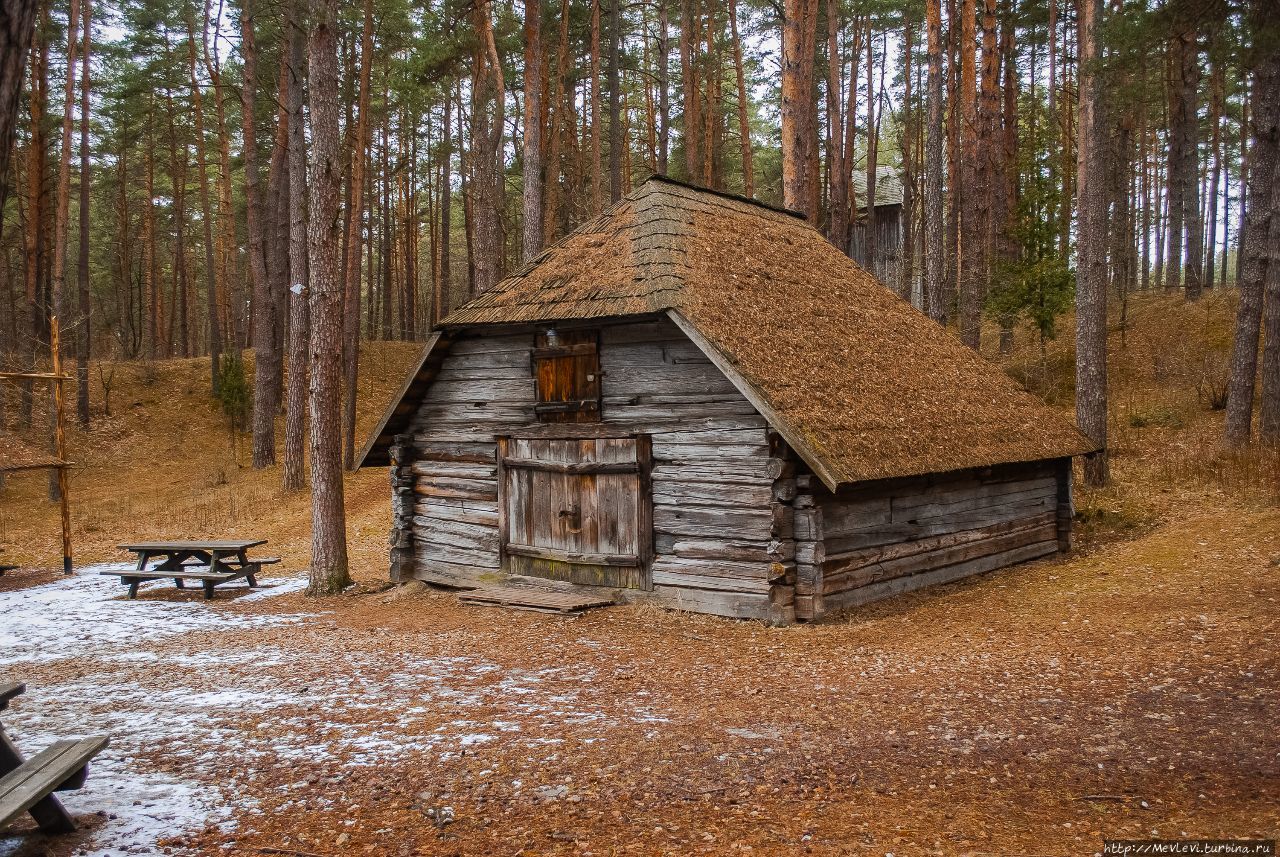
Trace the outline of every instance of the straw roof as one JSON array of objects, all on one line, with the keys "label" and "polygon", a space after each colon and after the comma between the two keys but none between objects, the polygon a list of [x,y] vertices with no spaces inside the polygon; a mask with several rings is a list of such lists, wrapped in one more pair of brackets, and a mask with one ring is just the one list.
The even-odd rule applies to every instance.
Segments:
[{"label": "straw roof", "polygon": [[875,280],[793,213],[655,177],[515,274],[443,319],[444,328],[669,313],[737,384],[830,488],[840,484],[1084,454],[1096,446],[1059,414]]},{"label": "straw roof", "polygon": [[34,447],[8,431],[0,430],[0,473],[58,466],[59,462],[57,458]]}]

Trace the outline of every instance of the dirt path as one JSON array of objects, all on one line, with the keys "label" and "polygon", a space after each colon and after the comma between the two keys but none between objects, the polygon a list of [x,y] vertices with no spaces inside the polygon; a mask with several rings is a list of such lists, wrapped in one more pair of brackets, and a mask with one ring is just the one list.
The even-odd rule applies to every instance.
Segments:
[{"label": "dirt path", "polygon": [[[1280,742],[1274,713],[1280,700],[1279,512],[1229,508],[1172,521],[1133,541],[1113,544],[1067,561],[1034,564],[863,610],[845,622],[785,629],[621,607],[570,619],[458,606],[450,596],[367,594],[317,601],[299,595],[294,583],[209,605],[165,590],[135,602],[118,601],[108,579],[86,576],[0,595],[0,667],[33,685],[10,723],[21,743],[39,747],[47,735],[107,730],[116,742],[72,804],[81,812],[106,811],[74,845],[92,854],[155,853],[150,836],[183,853],[256,854],[268,847],[317,854],[711,853],[820,854],[1091,854],[1104,836],[1280,836]],[[7,636],[37,603],[50,607],[49,627],[24,627],[25,645]],[[18,854],[16,838],[0,838],[0,854]],[[63,855],[73,844],[31,843]]]}]

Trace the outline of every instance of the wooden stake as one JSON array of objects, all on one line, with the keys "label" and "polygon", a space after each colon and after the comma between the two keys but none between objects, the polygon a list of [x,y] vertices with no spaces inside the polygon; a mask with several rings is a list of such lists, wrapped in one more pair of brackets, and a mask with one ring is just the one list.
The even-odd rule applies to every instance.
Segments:
[{"label": "wooden stake", "polygon": [[64,422],[64,388],[65,378],[62,373],[59,325],[57,316],[52,316],[50,320],[51,346],[55,407],[55,454],[58,460],[58,484],[61,512],[63,558],[63,570],[65,574],[72,574],[72,561],[70,535],[70,512],[69,507]]}]

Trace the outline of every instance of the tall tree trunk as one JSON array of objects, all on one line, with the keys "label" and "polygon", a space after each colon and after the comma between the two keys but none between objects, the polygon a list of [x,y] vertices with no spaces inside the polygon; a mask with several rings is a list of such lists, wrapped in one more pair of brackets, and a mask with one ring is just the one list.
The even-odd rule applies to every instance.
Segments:
[{"label": "tall tree trunk", "polygon": [[960,193],[961,197],[960,226],[958,235],[960,260],[959,289],[959,321],[961,341],[976,350],[980,347],[981,326],[982,276],[980,244],[982,240],[980,206],[985,189],[980,186],[977,93],[976,46],[976,0],[962,0],[959,50],[961,66],[960,94]]},{"label": "tall tree trunk", "polygon": [[[91,0],[81,0],[82,26],[80,112],[80,176],[78,224],[79,232],[77,271],[78,315],[76,346],[77,354],[77,414],[80,424],[85,427],[90,425],[89,366],[92,335],[89,276],[89,224],[91,163],[89,143],[90,103],[90,59],[92,28]],[[4,193],[0,190],[0,212],[3,208]],[[4,133],[0,131],[0,146],[5,146]],[[0,174],[0,187],[5,181]]]},{"label": "tall tree trunk", "polygon": [[371,141],[370,100],[373,36],[373,0],[365,0],[360,47],[360,69],[355,140],[351,148],[350,180],[351,194],[350,227],[347,232],[345,279],[343,294],[343,359],[344,393],[343,428],[345,465],[349,470],[355,466],[356,403],[359,363],[360,292],[362,252],[361,247],[364,223],[364,189],[366,182],[366,153]]},{"label": "tall tree trunk", "polygon": [[[74,122],[76,59],[78,47],[78,30],[80,15],[79,0],[70,0],[67,29],[67,54],[58,178],[55,208],[53,273],[50,311],[64,326],[68,327],[64,304],[67,247],[69,236],[70,169]],[[57,469],[50,469],[49,474],[49,499],[58,500],[63,474]],[[55,435],[61,429],[51,421],[50,450],[56,457],[59,450]],[[53,358],[60,362],[60,355]],[[61,343],[56,346],[62,351]]]},{"label": "tall tree trunk", "polygon": [[[211,53],[206,28],[203,49],[203,60],[213,88],[215,111],[215,130],[218,142],[218,167],[217,184],[220,233],[219,238],[219,271],[221,279],[221,298],[227,302],[226,311],[229,345],[227,356],[234,362],[239,362],[244,344],[244,302],[239,278],[236,274],[235,257],[238,246],[234,213],[230,151],[230,142],[222,89],[221,62],[215,38]],[[208,0],[206,0],[206,21],[208,18]]]},{"label": "tall tree trunk", "polygon": [[1210,115],[1212,167],[1208,194],[1207,237],[1204,284],[1205,288],[1213,288],[1216,271],[1216,248],[1219,192],[1223,166],[1222,161],[1222,136],[1221,129],[1223,106],[1223,73],[1221,60],[1215,58],[1212,62],[1210,77],[1211,100],[1210,105]]},{"label": "tall tree trunk", "polygon": [[621,0],[609,0],[609,38],[607,75],[609,90],[609,145],[610,203],[617,202],[623,194],[623,170],[622,166],[626,148],[622,118],[622,98],[620,68],[620,55],[622,16],[619,6]]},{"label": "tall tree trunk", "polygon": [[1199,299],[1203,286],[1203,222],[1201,218],[1199,187],[1198,129],[1199,125],[1197,98],[1200,80],[1200,67],[1198,53],[1198,36],[1195,26],[1191,26],[1175,37],[1183,43],[1180,53],[1181,67],[1176,70],[1178,108],[1171,131],[1182,136],[1178,149],[1182,162],[1180,166],[1182,201],[1181,205],[1185,226],[1185,256],[1183,264],[1187,300]]},{"label": "tall tree trunk", "polygon": [[479,37],[475,55],[472,130],[473,134],[474,190],[475,289],[478,294],[490,290],[501,277],[504,244],[501,217],[503,203],[502,168],[502,145],[505,87],[502,69],[495,42],[492,20],[492,0],[480,0],[473,13],[474,26]]},{"label": "tall tree trunk", "polygon": [[0,212],[4,211],[9,191],[9,176],[10,162],[18,120],[27,56],[32,44],[39,0],[4,0],[0,5]]},{"label": "tall tree trunk", "polygon": [[1086,484],[1100,487],[1109,481],[1107,442],[1107,381],[1106,326],[1107,282],[1106,253],[1107,224],[1106,175],[1106,128],[1097,63],[1099,57],[1098,32],[1102,10],[1101,0],[1082,0],[1080,27],[1080,74],[1078,170],[1079,252],[1076,279],[1076,415],[1079,426],[1102,450],[1086,458],[1084,469]]},{"label": "tall tree trunk", "polygon": [[658,10],[657,63],[658,98],[658,119],[659,123],[658,134],[657,171],[660,175],[667,175],[670,140],[670,103],[669,60],[670,47],[669,40],[668,0],[657,0]]},{"label": "tall tree trunk", "polygon": [[274,380],[275,364],[279,357],[275,350],[276,309],[269,286],[263,235],[263,216],[257,155],[255,101],[258,84],[256,74],[257,51],[252,0],[243,0],[241,19],[242,84],[240,88],[246,210],[248,267],[253,306],[252,327],[255,362],[252,429],[253,433],[252,464],[256,470],[275,465],[275,419],[279,404]]},{"label": "tall tree trunk", "polygon": [[341,202],[342,169],[339,130],[340,101],[337,54],[338,0],[313,0],[308,75],[310,101],[311,159],[308,259],[311,284],[309,302],[312,327],[309,349],[310,386],[309,397],[313,535],[308,594],[337,594],[349,584],[341,452],[340,398],[343,285],[340,278]]},{"label": "tall tree trunk", "polygon": [[[680,3],[681,16],[679,48],[683,95],[683,137],[686,177],[689,181],[697,181],[702,160],[699,143],[702,122],[700,98],[698,92],[695,51],[697,23],[700,19],[697,0],[686,0]],[[784,94],[784,116],[785,112],[785,98]]]},{"label": "tall tree trunk", "polygon": [[291,0],[286,7],[286,34],[290,76],[287,91],[288,103],[288,168],[289,266],[292,283],[289,290],[288,365],[286,380],[286,417],[283,474],[283,484],[286,490],[300,490],[306,486],[305,455],[310,327],[306,197],[307,190],[306,171],[307,158],[303,117],[305,66],[304,0]]},{"label": "tall tree trunk", "polygon": [[447,314],[451,307],[452,283],[451,260],[452,212],[452,158],[453,152],[451,106],[452,102],[450,89],[446,86],[444,98],[441,142],[440,235],[440,269],[438,293],[435,319],[437,323]]},{"label": "tall tree trunk", "polygon": [[742,45],[738,28],[736,0],[728,0],[728,14],[735,70],[738,122],[742,163],[743,193],[749,197],[754,197],[754,180],[753,151],[749,121],[749,109],[751,93],[746,87]]},{"label": "tall tree trunk", "polygon": [[1253,0],[1249,5],[1248,26],[1259,46],[1252,73],[1252,91],[1256,96],[1249,125],[1252,142],[1248,154],[1247,200],[1239,241],[1242,256],[1237,281],[1240,293],[1235,329],[1228,389],[1224,440],[1231,446],[1241,446],[1250,440],[1258,364],[1259,331],[1262,319],[1265,290],[1280,266],[1273,253],[1272,237],[1280,227],[1280,214],[1277,210],[1277,189],[1276,174],[1280,164],[1280,101],[1275,95],[1280,89],[1280,41],[1261,37],[1274,32],[1269,5],[1265,0]]},{"label": "tall tree trunk", "polygon": [[925,242],[924,265],[924,301],[926,315],[940,323],[946,322],[945,279],[943,249],[944,236],[943,231],[943,134],[942,87],[941,0],[927,0],[926,5],[928,67],[926,101],[927,119],[925,153],[925,196],[923,205]]},{"label": "tall tree trunk", "polygon": [[194,14],[188,6],[187,16],[188,38],[188,65],[195,143],[195,152],[198,171],[204,250],[204,271],[208,312],[211,390],[216,397],[220,392],[222,339],[219,292],[222,285],[215,259],[214,233],[216,214],[212,203],[207,165],[202,92],[197,76]]},{"label": "tall tree trunk", "polygon": [[809,174],[814,162],[811,155],[816,125],[813,104],[813,82],[817,20],[817,0],[785,0],[782,36],[782,116],[783,204],[787,208],[804,213],[812,224],[819,222],[811,188],[814,177]]},{"label": "tall tree trunk", "polygon": [[[596,215],[603,207],[603,177],[600,112],[600,96],[601,56],[600,49],[601,27],[601,4],[604,0],[590,0],[591,15],[590,46],[590,76],[589,87],[590,93],[588,110],[590,126],[591,180],[591,213]],[[491,20],[487,26],[491,35],[492,27]],[[484,51],[483,43],[479,50]],[[477,291],[484,291],[478,287]]]},{"label": "tall tree trunk", "polygon": [[[843,66],[840,50],[839,39],[842,21],[839,3],[835,0],[826,0],[827,34],[827,57],[828,75],[826,91],[828,133],[827,138],[828,178],[827,238],[835,246],[846,252],[849,226],[849,173],[845,161],[844,117],[841,81]],[[746,134],[746,86],[740,82],[739,87],[742,133]],[[735,64],[741,75],[741,50],[734,21]],[[735,7],[731,1],[731,14]],[[849,84],[856,86],[856,79]]]},{"label": "tall tree trunk", "polygon": [[523,191],[522,258],[526,263],[540,254],[543,244],[543,174],[545,166],[543,156],[543,101],[541,65],[542,55],[541,32],[541,0],[525,0],[524,36],[525,40],[525,64],[524,75],[525,91],[523,157]]}]

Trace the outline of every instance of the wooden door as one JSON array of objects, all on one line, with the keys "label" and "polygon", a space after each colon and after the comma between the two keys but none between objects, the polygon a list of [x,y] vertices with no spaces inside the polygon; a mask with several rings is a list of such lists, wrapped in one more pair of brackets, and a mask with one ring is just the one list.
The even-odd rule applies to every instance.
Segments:
[{"label": "wooden door", "polygon": [[500,515],[503,567],[506,572],[583,584],[621,588],[650,589],[649,570],[653,541],[649,486],[650,445],[648,436],[626,437],[512,437],[499,439],[500,483]]}]

